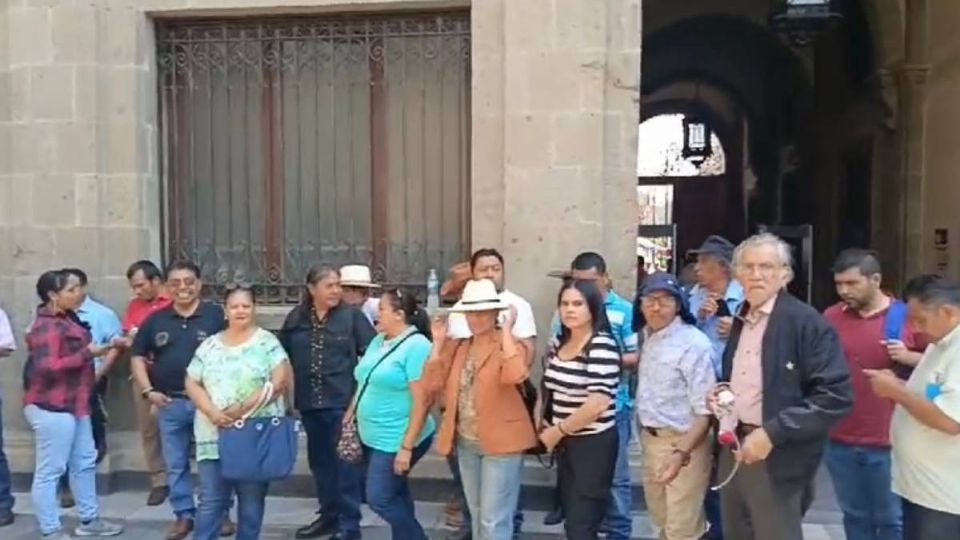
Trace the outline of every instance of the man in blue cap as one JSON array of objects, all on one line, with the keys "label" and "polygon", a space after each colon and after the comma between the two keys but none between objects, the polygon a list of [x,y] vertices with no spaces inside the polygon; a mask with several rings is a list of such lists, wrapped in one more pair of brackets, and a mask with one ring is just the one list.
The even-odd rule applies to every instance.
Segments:
[{"label": "man in blue cap", "polygon": [[695,326],[696,319],[691,313],[680,283],[670,274],[659,272],[647,277],[639,294],[634,321],[637,329],[643,332],[635,406],[644,453],[643,478],[644,495],[651,518],[663,538],[696,540],[708,530],[703,501],[709,485],[712,463],[711,445],[707,440],[711,419],[706,400],[717,382],[712,361],[712,346],[708,337]]},{"label": "man in blue cap", "polygon": [[[713,350],[712,361],[716,376],[721,377],[722,359],[733,322],[733,315],[739,312],[744,300],[744,291],[742,285],[732,277],[732,259],[735,246],[724,237],[717,235],[710,235],[699,248],[689,253],[696,256],[695,271],[697,283],[690,291],[690,311],[696,318],[696,325],[710,340]],[[706,495],[705,503],[708,522],[710,523],[709,540],[723,540],[719,496],[718,492],[710,491]]]}]

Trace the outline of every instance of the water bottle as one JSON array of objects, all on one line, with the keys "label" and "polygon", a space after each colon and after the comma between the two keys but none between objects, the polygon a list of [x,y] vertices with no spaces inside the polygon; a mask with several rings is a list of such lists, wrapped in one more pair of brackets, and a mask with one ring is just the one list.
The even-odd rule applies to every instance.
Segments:
[{"label": "water bottle", "polygon": [[427,299],[427,308],[428,312],[433,313],[440,305],[439,286],[439,282],[436,270],[434,269],[430,269],[427,282],[427,290],[428,294]]}]

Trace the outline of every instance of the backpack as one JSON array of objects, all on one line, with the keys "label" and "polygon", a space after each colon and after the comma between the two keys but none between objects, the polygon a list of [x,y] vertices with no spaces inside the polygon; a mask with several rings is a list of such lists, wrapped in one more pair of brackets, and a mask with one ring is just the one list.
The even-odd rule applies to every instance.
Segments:
[{"label": "backpack", "polygon": [[892,300],[885,319],[884,335],[886,340],[893,340],[902,341],[902,334],[907,322],[907,305],[901,301],[897,300]]}]

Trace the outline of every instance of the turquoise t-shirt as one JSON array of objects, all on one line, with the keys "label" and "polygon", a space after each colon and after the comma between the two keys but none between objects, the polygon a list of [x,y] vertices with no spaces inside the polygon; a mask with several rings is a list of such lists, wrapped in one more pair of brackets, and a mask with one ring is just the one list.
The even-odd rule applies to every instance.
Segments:
[{"label": "turquoise t-shirt", "polygon": [[[357,405],[357,421],[360,437],[364,444],[379,451],[393,453],[398,451],[409,423],[413,405],[413,398],[409,386],[410,382],[419,380],[431,351],[431,342],[420,333],[409,337],[379,365],[373,373],[365,392]],[[384,334],[378,334],[372,341],[355,369],[355,376],[359,389],[368,375],[383,355],[390,351],[396,343],[416,330],[412,327],[392,340],[386,340]],[[435,422],[429,414],[416,444],[421,442],[435,431]]]}]

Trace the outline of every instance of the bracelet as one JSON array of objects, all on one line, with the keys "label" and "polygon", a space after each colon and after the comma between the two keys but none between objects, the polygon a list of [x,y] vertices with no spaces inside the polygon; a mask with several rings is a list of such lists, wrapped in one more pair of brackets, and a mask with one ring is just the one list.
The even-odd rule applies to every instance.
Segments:
[{"label": "bracelet", "polygon": [[571,433],[565,430],[563,426],[563,422],[560,422],[555,425],[560,433],[565,436],[569,436],[572,434]]},{"label": "bracelet", "polygon": [[140,394],[142,398],[146,399],[150,393],[156,391],[154,387],[149,387],[143,390],[142,390]]},{"label": "bracelet", "polygon": [[414,448],[402,445],[401,446],[400,448],[403,450],[412,452]]}]

